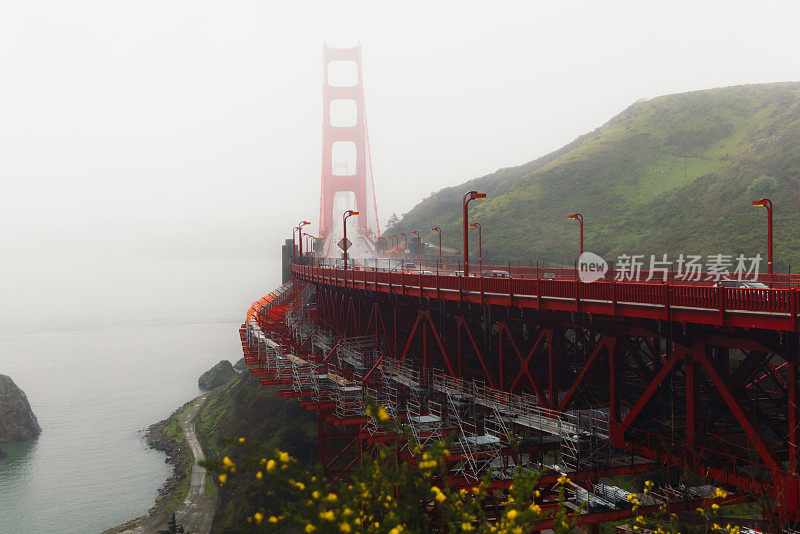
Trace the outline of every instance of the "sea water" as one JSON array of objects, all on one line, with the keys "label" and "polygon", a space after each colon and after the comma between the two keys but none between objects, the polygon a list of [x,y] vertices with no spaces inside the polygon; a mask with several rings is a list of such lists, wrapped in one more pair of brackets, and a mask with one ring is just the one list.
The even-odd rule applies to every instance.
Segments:
[{"label": "sea water", "polygon": [[163,454],[146,448],[141,431],[200,393],[196,382],[199,375],[221,359],[238,360],[242,353],[237,330],[251,302],[275,288],[280,282],[279,260],[129,260],[90,258],[14,258],[1,260],[0,278],[0,373],[9,375],[26,394],[42,428],[41,437],[26,443],[0,445],[10,455],[0,461],[0,533],[96,533],[146,513],[171,470]]}]

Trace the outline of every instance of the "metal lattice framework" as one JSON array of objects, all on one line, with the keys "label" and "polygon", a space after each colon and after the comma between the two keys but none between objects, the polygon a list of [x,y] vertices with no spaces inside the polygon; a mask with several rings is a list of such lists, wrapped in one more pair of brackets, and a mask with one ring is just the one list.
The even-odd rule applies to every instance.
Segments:
[{"label": "metal lattice framework", "polygon": [[[365,412],[367,394],[380,403],[391,418],[409,429],[415,441],[423,444],[453,436],[449,485],[470,485],[488,473],[496,492],[507,488],[515,468],[544,469],[543,488],[568,473],[574,503],[588,502],[588,509],[575,512],[579,525],[630,517],[626,491],[600,482],[603,477],[660,470],[666,477],[640,511],[666,504],[670,511],[696,507],[707,493],[707,484],[725,485],[737,503],[765,493],[774,502],[772,520],[785,523],[797,516],[796,379],[798,352],[796,289],[746,290],[696,287],[692,294],[677,286],[607,283],[611,288],[560,280],[498,280],[372,272],[293,266],[295,282],[252,309],[242,330],[246,358],[263,383],[292,385],[279,393],[319,413],[320,460],[333,480],[345,476],[376,443],[394,443],[397,455],[415,461],[405,435],[385,434]],[[292,361],[291,379],[282,373],[281,358]],[[596,298],[610,292],[611,300]]]}]

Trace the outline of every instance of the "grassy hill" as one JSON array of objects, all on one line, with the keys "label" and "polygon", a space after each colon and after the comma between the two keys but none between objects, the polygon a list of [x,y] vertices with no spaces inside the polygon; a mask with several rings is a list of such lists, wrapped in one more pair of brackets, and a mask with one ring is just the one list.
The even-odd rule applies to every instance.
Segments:
[{"label": "grassy hill", "polygon": [[[548,155],[518,167],[508,168],[432,194],[406,214],[397,227],[388,229],[385,236],[409,230],[425,230],[423,240],[436,243],[430,227],[441,226],[444,246],[461,250],[461,197],[472,188],[487,193],[488,199],[471,203],[470,218],[483,224],[485,257],[503,263],[527,264],[539,261],[549,265],[572,265],[577,251],[577,223],[566,218],[569,214],[580,211],[585,219],[585,248],[610,260],[621,254],[745,254],[766,253],[766,209],[751,207],[751,201],[767,195],[775,203],[775,269],[785,270],[788,262],[796,272],[800,263],[800,82],[730,87],[664,96],[636,103],[599,128]],[[477,239],[471,239],[474,252]]]}]

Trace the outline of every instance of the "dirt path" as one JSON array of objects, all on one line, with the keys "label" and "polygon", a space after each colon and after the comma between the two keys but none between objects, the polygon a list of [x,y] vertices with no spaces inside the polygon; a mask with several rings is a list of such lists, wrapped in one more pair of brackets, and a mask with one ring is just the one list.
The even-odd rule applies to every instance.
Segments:
[{"label": "dirt path", "polygon": [[[192,405],[180,417],[179,421],[184,435],[194,455],[195,463],[192,467],[189,488],[185,501],[175,512],[177,523],[183,526],[185,531],[192,534],[209,534],[214,514],[214,508],[213,501],[205,494],[207,473],[205,468],[197,465],[197,462],[205,459],[204,454],[196,435],[194,423],[195,419],[211,392],[197,398]],[[166,528],[169,517],[162,513],[149,517],[138,518],[107,532],[131,534],[155,534],[160,530]]]},{"label": "dirt path", "polygon": [[195,463],[192,468],[189,491],[183,504],[176,512],[176,521],[182,525],[186,531],[195,534],[209,534],[214,512],[213,501],[205,494],[207,470],[196,463],[205,459],[203,451],[195,432],[194,420],[204,404],[209,393],[198,398],[194,405],[182,415],[180,422],[185,437],[190,446],[195,459]]}]

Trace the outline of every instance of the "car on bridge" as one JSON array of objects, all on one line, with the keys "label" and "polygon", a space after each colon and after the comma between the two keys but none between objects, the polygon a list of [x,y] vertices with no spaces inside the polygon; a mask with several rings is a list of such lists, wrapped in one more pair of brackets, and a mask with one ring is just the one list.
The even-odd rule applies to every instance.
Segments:
[{"label": "car on bridge", "polygon": [[768,285],[760,282],[749,281],[733,280],[723,280],[717,282],[713,284],[714,287],[737,288],[765,289],[770,289]]},{"label": "car on bridge", "polygon": [[483,271],[481,274],[482,277],[491,278],[491,277],[498,278],[511,278],[511,274],[507,271],[501,270],[490,270],[488,271]]}]

